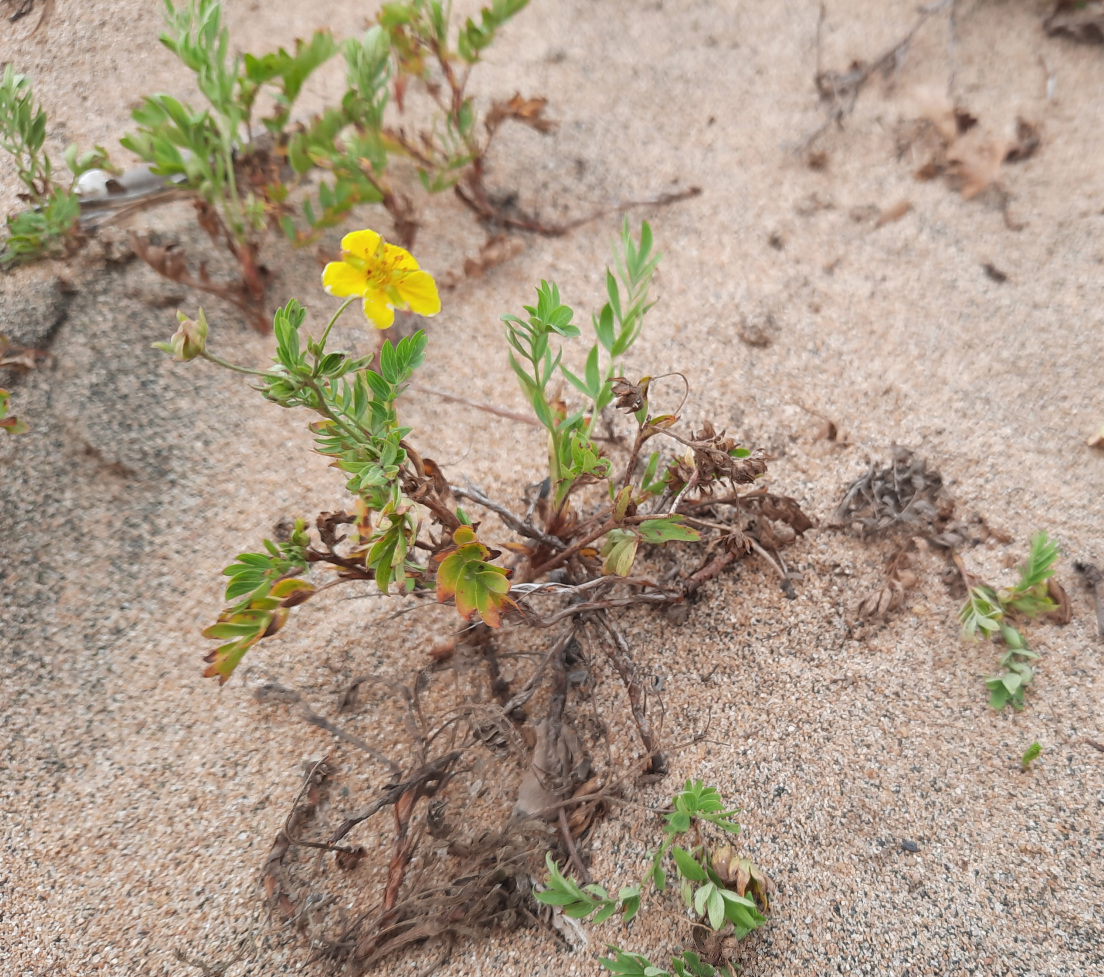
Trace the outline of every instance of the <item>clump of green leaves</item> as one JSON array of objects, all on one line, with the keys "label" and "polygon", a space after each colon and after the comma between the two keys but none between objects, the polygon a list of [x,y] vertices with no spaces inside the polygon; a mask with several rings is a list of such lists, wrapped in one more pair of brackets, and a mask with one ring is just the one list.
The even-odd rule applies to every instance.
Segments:
[{"label": "clump of green leaves", "polygon": [[1035,618],[1058,610],[1058,606],[1051,597],[1048,583],[1060,554],[1059,548],[1043,531],[1032,537],[1029,555],[1020,570],[1020,578],[1012,587],[996,589],[986,584],[970,582],[967,599],[959,613],[963,636],[968,639],[999,638],[1007,648],[1000,660],[1001,672],[985,680],[990,692],[990,706],[998,711],[1010,702],[1016,710],[1024,707],[1024,690],[1034,677],[1034,670],[1030,663],[1040,656],[1031,651],[1018,625],[1022,620]]},{"label": "clump of green leaves", "polygon": [[[738,835],[741,826],[734,820],[738,810],[726,810],[716,789],[687,779],[685,788],[672,799],[672,811],[665,816],[664,841],[652,858],[648,872],[641,883],[620,888],[616,897],[596,883],[582,886],[560,872],[550,852],[546,857],[548,872],[545,889],[534,895],[540,903],[556,907],[568,916],[600,923],[619,913],[626,926],[639,914],[644,893],[661,897],[668,891],[669,882],[674,881],[696,936],[702,932],[716,934],[723,938],[697,942],[722,947],[725,935],[739,941],[767,921],[760,910],[768,908],[768,879],[750,860],[739,858],[728,843],[717,845],[706,836],[707,827],[719,830],[721,837]],[[611,956],[600,961],[607,970],[626,977],[659,977],[670,972],[682,977],[711,977],[726,960],[702,960],[696,952],[679,950],[670,960],[670,971],[657,967],[645,957],[610,945]]]},{"label": "clump of green leaves", "polygon": [[19,195],[29,208],[6,217],[7,238],[0,253],[0,265],[32,260],[50,254],[64,253],[78,237],[79,199],[73,188],[80,176],[89,169],[108,166],[107,153],[100,147],[82,154],[74,143],[63,154],[71,176],[68,187],[59,186],[54,179],[54,166],[45,148],[47,113],[35,100],[30,80],[7,64],[0,75],[0,148],[11,156],[15,164],[18,178],[24,189]]},{"label": "clump of green leaves", "polygon": [[[139,128],[121,141],[162,176],[197,194],[200,224],[238,259],[245,298],[236,299],[244,309],[255,308],[264,295],[266,274],[259,255],[267,227],[278,225],[296,245],[314,241],[324,229],[340,224],[358,204],[381,203],[394,218],[400,241],[410,247],[417,227],[410,198],[390,181],[389,162],[395,156],[409,159],[426,191],[437,192],[453,187],[466,174],[481,191],[481,165],[494,130],[507,117],[538,127],[545,125],[530,103],[492,107],[493,123],[478,129],[473,99],[465,93],[470,72],[501,27],[529,0],[496,0],[474,21],[451,24],[451,4],[430,0],[384,3],[376,24],[360,37],[337,41],[328,30],[316,31],[309,40],[262,55],[233,55],[220,0],[191,0],[178,6],[165,0],[165,29],[160,41],[192,71],[206,104],[194,106],[165,94],[148,95],[132,115]],[[346,89],[340,100],[304,125],[292,124],[292,110],[310,75],[339,53],[345,58]],[[433,99],[437,113],[430,127],[415,134],[385,122],[385,111],[393,102],[402,113],[405,99],[415,83]],[[291,191],[310,174],[321,174],[316,198],[303,198],[301,212],[292,204]],[[252,123],[261,93],[271,94],[273,112],[259,120],[264,130],[258,135]],[[159,272],[185,281],[183,268],[160,261],[146,257]],[[208,288],[203,277],[187,283]],[[234,302],[233,293],[210,287]]]},{"label": "clump of green leaves", "polygon": [[[312,425],[318,451],[346,476],[346,488],[354,499],[353,514],[319,516],[320,547],[301,544],[299,563],[274,563],[260,553],[227,569],[236,579],[252,583],[261,560],[265,569],[254,590],[227,595],[245,602],[230,608],[213,637],[233,637],[231,644],[219,649],[211,672],[225,681],[247,649],[283,623],[282,610],[311,597],[315,590],[273,588],[317,562],[339,569],[340,581],[374,580],[379,590],[452,601],[461,617],[498,628],[504,612],[517,606],[511,596],[511,570],[493,563],[502,553],[490,547],[451,497],[453,491],[431,459],[422,459],[411,443],[411,428],[401,425],[395,405],[426,356],[424,333],[382,344],[376,370],[370,357],[356,357],[327,346],[334,324],[359,294],[338,307],[318,339],[305,333],[306,309],[293,298],[273,316],[276,351],[272,367],[260,371],[228,363],[208,350],[208,324],[201,309],[196,319],[178,313],[178,328],[169,341],[154,345],[181,361],[202,359],[256,378],[258,390],[268,399],[286,408],[305,408],[319,415]],[[504,316],[510,363],[547,434],[551,504],[543,514],[544,531],[517,519],[507,522],[530,541],[507,544],[521,557],[523,578],[531,582],[572,560],[582,575],[628,577],[641,546],[698,541],[701,534],[676,507],[692,486],[709,492],[715,482],[750,483],[765,470],[765,463],[707,425],[689,440],[673,432],[678,413],[651,414],[649,399],[660,377],[628,383],[617,360],[633,346],[649,307],[648,288],[660,255],[652,253],[651,230],[645,222],[637,240],[624,225],[607,278],[608,301],[592,319],[595,338],[580,376],[562,367],[562,349],[552,350],[552,340],[576,338],[580,332],[556,285],[542,282],[527,318]],[[596,444],[591,433],[602,409],[614,405],[631,414],[635,427],[632,451],[623,474]],[[790,521],[798,533],[809,525],[793,500],[756,492],[761,517]],[[659,451],[639,465],[642,445],[661,433],[682,446],[683,456],[661,466]],[[549,389],[558,370],[588,401],[572,413]],[[571,497],[588,485],[601,485],[598,506],[583,519],[572,509]],[[713,561],[712,573],[751,547],[740,529],[722,540],[727,555]],[[337,525],[354,524],[351,536],[337,536]],[[358,268],[366,280],[388,269]],[[358,262],[385,262],[384,249]],[[743,505],[738,494],[719,504]],[[434,523],[444,531],[435,537],[426,532]],[[682,599],[673,591],[664,600]]]}]

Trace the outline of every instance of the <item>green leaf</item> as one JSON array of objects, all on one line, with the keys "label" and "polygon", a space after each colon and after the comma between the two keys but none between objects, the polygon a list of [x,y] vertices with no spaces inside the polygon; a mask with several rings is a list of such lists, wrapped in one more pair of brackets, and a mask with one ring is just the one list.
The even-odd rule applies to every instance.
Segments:
[{"label": "green leaf", "polygon": [[656,544],[661,544],[671,541],[696,541],[700,539],[699,531],[681,524],[681,516],[674,515],[661,519],[647,520],[639,524],[637,528],[642,539],[646,542]]},{"label": "green leaf", "polygon": [[672,846],[671,853],[681,875],[693,882],[705,882],[708,878],[706,871],[688,851],[678,846]]},{"label": "green leaf", "polygon": [[715,891],[714,883],[708,882],[698,888],[694,896],[693,904],[694,910],[699,916],[704,916],[707,904],[711,894]]},{"label": "green leaf", "polygon": [[640,539],[638,535],[631,530],[623,529],[614,529],[607,534],[601,550],[601,554],[603,558],[603,570],[605,574],[627,577],[631,571]]},{"label": "green leaf", "polygon": [[720,930],[724,925],[726,921],[725,912],[725,902],[719,890],[715,886],[710,892],[707,902],[707,909],[709,921],[713,930]]},{"label": "green leaf", "polygon": [[435,557],[441,562],[436,575],[438,601],[442,603],[454,597],[457,612],[468,621],[476,612],[489,627],[498,627],[501,623],[501,610],[510,600],[508,594],[510,587],[506,569],[484,562],[491,552],[480,542],[471,526],[460,526],[453,534],[455,547]]},{"label": "green leaf", "polygon": [[1042,747],[1038,741],[1034,741],[1027,749],[1022,756],[1021,763],[1023,769],[1027,771],[1033,761],[1038,758],[1042,751]]}]

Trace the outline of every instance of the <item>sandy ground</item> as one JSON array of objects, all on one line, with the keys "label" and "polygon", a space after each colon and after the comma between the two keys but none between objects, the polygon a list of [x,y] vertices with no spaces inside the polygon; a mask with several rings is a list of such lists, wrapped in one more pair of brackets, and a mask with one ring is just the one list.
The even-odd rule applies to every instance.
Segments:
[{"label": "sandy ground", "polygon": [[[897,442],[917,449],[944,473],[963,516],[978,513],[1015,539],[967,550],[967,564],[1000,584],[1039,528],[1060,541],[1073,623],[1030,629],[1042,663],[1025,712],[993,714],[982,688],[997,649],[958,641],[954,599],[931,557],[905,609],[884,625],[857,625],[853,607],[875,585],[889,547],[820,527],[786,553],[803,578],[793,603],[753,561],[713,584],[680,629],[642,611],[626,618],[643,674],[664,680],[664,742],[680,745],[711,716],[708,740],[673,753],[671,775],[637,799],[662,804],[685,776],[703,776],[743,809],[741,846],[778,884],[771,922],[739,955],[749,975],[1097,975],[1104,967],[1104,756],[1087,742],[1104,742],[1104,671],[1090,601],[1070,570],[1073,559],[1104,561],[1104,456],[1084,444],[1104,416],[1104,132],[1104,50],[1046,38],[1038,3],[960,3],[953,62],[956,97],[993,136],[1009,136],[1019,115],[1040,126],[1043,145],[1030,160],[1001,169],[1015,231],[989,193],[968,202],[897,155],[895,128],[950,77],[945,19],[925,26],[892,85],[873,80],[843,128],[823,137],[824,167],[814,171],[785,150],[821,120],[815,89],[817,3],[537,1],[511,26],[476,77],[486,95],[545,94],[562,127],[550,138],[510,131],[495,153],[489,182],[552,218],[696,184],[704,194],[680,205],[646,211],[665,256],[656,285],[660,301],[627,367],[634,374],[682,370],[694,383],[687,419],[706,418],[776,455],[768,480],[826,523],[847,482]],[[287,518],[342,506],[341,482],[310,449],[302,418],[265,404],[242,384],[203,365],[176,365],[150,348],[198,298],[129,263],[23,269],[0,280],[0,332],[52,350],[46,368],[10,384],[33,433],[0,442],[0,974],[198,974],[175,951],[237,976],[324,972],[301,934],[266,915],[258,871],[300,785],[302,761],[330,754],[343,777],[334,812],[360,806],[382,775],[328,736],[250,694],[264,680],[296,687],[329,716],[350,676],[375,667],[400,676],[418,668],[447,617],[409,625],[382,641],[376,601],[336,599],[308,606],[284,632],[255,651],[225,688],[201,678],[202,629],[218,613],[221,568]],[[32,76],[51,117],[50,143],[116,141],[143,90],[190,94],[188,79],[157,45],[158,5],[136,1],[59,3],[46,29],[27,37],[26,22],[0,27],[0,56]],[[450,293],[431,329],[424,384],[521,409],[496,322],[550,277],[579,311],[598,304],[613,217],[558,239],[529,239],[519,259]],[[539,476],[540,439],[528,428],[423,398],[403,406],[424,450],[511,503]],[[912,23],[912,4],[832,0],[821,29],[823,66],[838,69],[888,48]],[[456,947],[442,974],[597,973],[593,952],[570,953],[536,931]],[[327,24],[348,33],[364,23],[356,4],[227,2],[235,43],[253,52]],[[659,824],[632,807],[615,812],[594,836],[594,876],[615,886],[640,869]],[[419,258],[436,272],[460,268],[481,237],[452,199],[426,200]],[[274,299],[295,295],[324,315],[315,257],[276,248]],[[272,341],[249,333],[229,310],[211,302],[212,342],[241,362],[263,363]],[[599,937],[663,956],[677,936],[656,918],[625,935],[610,924]],[[143,215],[137,225],[198,243],[183,206]],[[593,675],[629,761],[615,675]],[[738,339],[742,320],[770,313],[773,342],[757,348]],[[846,433],[846,447],[816,439],[824,415]],[[359,733],[386,744],[389,729],[367,717]],[[415,973],[431,958],[417,952],[388,970]],[[1019,755],[1036,738],[1044,752],[1028,774]],[[13,204],[13,172],[2,163],[0,201]],[[912,209],[879,227],[875,216],[905,200]],[[364,840],[383,858],[386,836]],[[371,342],[349,325],[348,343]]]}]

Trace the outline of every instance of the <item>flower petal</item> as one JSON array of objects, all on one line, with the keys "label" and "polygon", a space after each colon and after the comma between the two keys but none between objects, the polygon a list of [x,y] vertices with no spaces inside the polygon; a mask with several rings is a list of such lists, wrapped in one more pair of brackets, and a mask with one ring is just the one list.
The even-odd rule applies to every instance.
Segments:
[{"label": "flower petal", "polygon": [[417,261],[407,250],[392,244],[384,243],[383,260],[393,268],[400,271],[416,271],[420,267]]},{"label": "flower petal", "polygon": [[395,288],[402,300],[407,303],[411,311],[423,316],[432,316],[440,312],[441,303],[435,281],[428,272],[420,270],[402,275],[395,283]]},{"label": "flower petal", "polygon": [[379,234],[369,229],[365,229],[348,233],[341,240],[341,250],[365,259],[372,257],[377,250],[380,240]]},{"label": "flower petal", "polygon": [[365,273],[358,271],[350,265],[344,262],[330,262],[325,266],[322,277],[322,282],[325,290],[328,294],[340,297],[363,294],[367,285],[367,277]]},{"label": "flower petal", "polygon": [[387,329],[394,323],[394,311],[383,292],[373,289],[364,292],[363,309],[366,319],[378,329]]}]

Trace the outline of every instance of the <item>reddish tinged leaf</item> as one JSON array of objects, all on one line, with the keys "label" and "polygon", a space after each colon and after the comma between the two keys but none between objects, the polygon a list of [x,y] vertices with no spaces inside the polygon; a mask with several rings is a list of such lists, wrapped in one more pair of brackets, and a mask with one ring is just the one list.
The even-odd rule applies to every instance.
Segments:
[{"label": "reddish tinged leaf", "polygon": [[458,545],[434,557],[440,562],[436,576],[438,601],[442,603],[454,597],[458,613],[467,621],[477,612],[487,626],[499,627],[501,623],[501,608],[507,603],[513,603],[507,595],[510,588],[507,570],[484,561],[492,555],[490,550],[479,541],[471,526],[461,526],[453,533],[453,541]]}]

